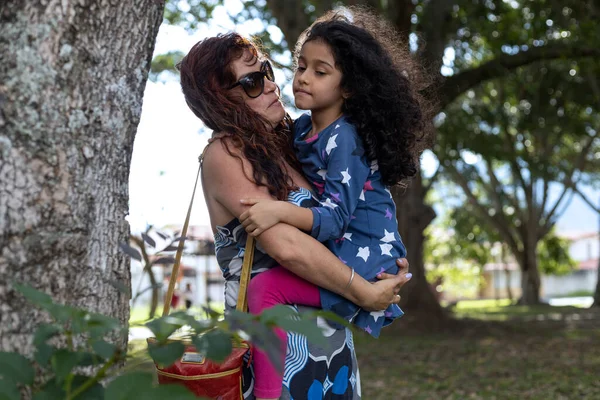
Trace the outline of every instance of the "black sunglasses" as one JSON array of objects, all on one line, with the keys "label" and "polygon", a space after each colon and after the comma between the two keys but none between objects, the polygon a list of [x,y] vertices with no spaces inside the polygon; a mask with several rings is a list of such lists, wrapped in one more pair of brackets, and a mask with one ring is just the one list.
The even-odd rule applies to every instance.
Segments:
[{"label": "black sunglasses", "polygon": [[228,88],[228,90],[232,89],[238,86],[241,86],[246,94],[251,98],[257,98],[264,92],[264,77],[273,82],[274,80],[274,75],[272,67],[269,61],[266,60],[261,63],[260,71],[250,73]]}]

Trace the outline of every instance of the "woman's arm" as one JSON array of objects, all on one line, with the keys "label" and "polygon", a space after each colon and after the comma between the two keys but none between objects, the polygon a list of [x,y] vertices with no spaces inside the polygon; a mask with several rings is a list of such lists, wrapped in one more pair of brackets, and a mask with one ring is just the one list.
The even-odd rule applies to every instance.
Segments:
[{"label": "woman's arm", "polygon": [[[261,247],[280,264],[292,272],[316,285],[337,293],[367,310],[384,310],[390,303],[397,303],[400,299],[395,295],[407,280],[406,276],[407,268],[403,270],[394,278],[385,280],[372,284],[356,274],[351,285],[347,288],[351,275],[351,269],[343,263],[324,246],[310,236],[287,224],[279,223],[261,234],[257,239]],[[213,144],[205,154],[203,168],[203,186],[207,195],[213,198],[230,213],[237,218],[249,208],[239,201],[243,198],[261,198],[273,200],[266,187],[255,185],[248,177],[253,175],[250,163],[244,162],[245,172],[239,159],[229,155],[220,141]]]}]

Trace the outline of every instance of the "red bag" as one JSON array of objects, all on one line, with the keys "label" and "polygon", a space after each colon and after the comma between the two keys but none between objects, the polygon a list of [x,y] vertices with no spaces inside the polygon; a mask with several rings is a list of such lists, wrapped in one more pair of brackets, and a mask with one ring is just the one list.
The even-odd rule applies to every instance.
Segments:
[{"label": "red bag", "polygon": [[[216,363],[205,358],[202,354],[198,353],[191,343],[187,341],[184,355],[172,365],[167,367],[156,365],[159,384],[169,384],[176,383],[184,385],[197,396],[221,400],[236,400],[243,399],[242,383],[242,369],[251,363],[251,349],[248,343],[234,344],[232,352],[223,363]],[[181,233],[182,239],[179,244],[175,259],[163,310],[163,316],[168,315],[178,273],[191,213],[192,206],[200,169],[199,169],[186,219]],[[241,274],[239,294],[236,309],[243,312],[247,312],[247,290],[254,253],[254,238],[248,235]],[[248,354],[247,361],[243,362],[247,352]],[[148,338],[149,343],[156,339]]]},{"label": "red bag", "polygon": [[238,400],[243,398],[242,389],[242,368],[251,362],[251,357],[246,364],[244,358],[246,353],[250,351],[249,345],[243,343],[242,345],[233,349],[231,353],[223,363],[218,364],[208,360],[196,351],[192,345],[187,345],[184,355],[172,365],[165,368],[157,368],[158,380],[159,384],[169,384],[176,383],[184,385],[199,397],[223,400]]}]

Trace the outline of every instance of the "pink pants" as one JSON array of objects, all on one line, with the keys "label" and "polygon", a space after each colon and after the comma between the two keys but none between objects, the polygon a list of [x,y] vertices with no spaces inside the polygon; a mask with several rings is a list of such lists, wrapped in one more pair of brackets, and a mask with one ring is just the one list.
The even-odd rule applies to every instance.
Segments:
[{"label": "pink pants", "polygon": [[[248,303],[249,311],[253,314],[258,314],[264,310],[280,304],[297,304],[321,308],[319,288],[285,269],[284,267],[278,266],[257,275],[251,279],[248,288]],[[253,357],[255,378],[254,393],[257,398],[277,398],[281,397],[283,376],[273,367],[268,357],[264,352],[254,349]],[[286,332],[279,328],[274,330],[279,338],[282,352],[282,365],[284,364],[287,341]]]}]

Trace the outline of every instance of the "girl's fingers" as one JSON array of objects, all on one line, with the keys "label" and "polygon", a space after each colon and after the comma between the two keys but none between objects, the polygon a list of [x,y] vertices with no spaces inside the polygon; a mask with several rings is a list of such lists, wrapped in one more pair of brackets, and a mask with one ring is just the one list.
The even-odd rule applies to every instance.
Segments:
[{"label": "girl's fingers", "polygon": [[378,279],[392,279],[397,277],[397,275],[395,274],[391,274],[383,272],[381,274],[380,272],[377,276]]},{"label": "girl's fingers", "polygon": [[406,258],[402,258],[400,259],[396,259],[396,263],[398,266],[400,270],[399,272],[407,273],[409,269],[409,264],[407,259]]}]

